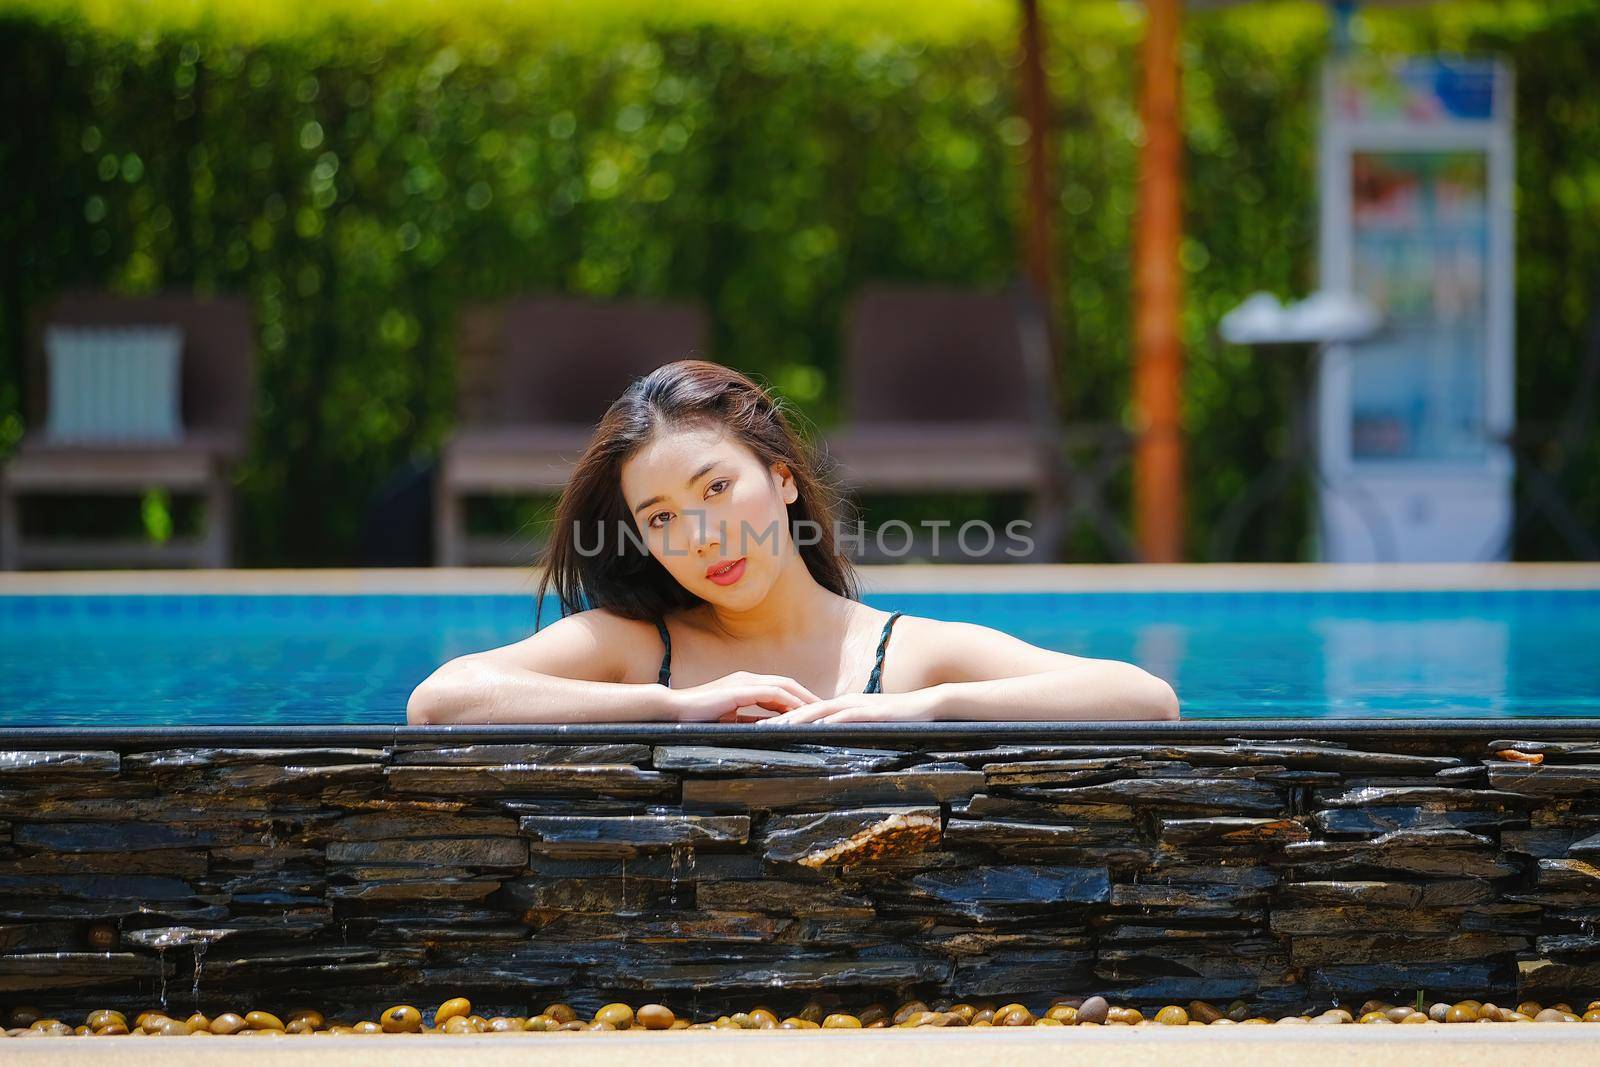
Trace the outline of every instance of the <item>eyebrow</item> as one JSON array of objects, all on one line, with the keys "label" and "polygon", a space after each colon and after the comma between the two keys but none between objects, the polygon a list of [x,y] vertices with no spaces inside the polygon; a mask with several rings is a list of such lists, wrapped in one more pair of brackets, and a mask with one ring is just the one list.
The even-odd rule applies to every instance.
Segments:
[{"label": "eyebrow", "polygon": [[[685,484],[687,488],[692,488],[694,483],[715,467],[721,461],[713,460],[703,466],[692,475]],[[635,514],[656,503],[666,499],[662,496],[658,495],[641,502],[634,510]]]}]

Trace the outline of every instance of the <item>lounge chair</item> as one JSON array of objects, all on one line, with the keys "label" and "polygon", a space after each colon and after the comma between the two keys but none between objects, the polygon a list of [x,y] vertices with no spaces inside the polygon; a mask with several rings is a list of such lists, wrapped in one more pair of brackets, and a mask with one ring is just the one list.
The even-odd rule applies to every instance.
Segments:
[{"label": "lounge chair", "polygon": [[[1001,492],[1025,492],[1035,551],[1028,557],[1007,556],[1005,530],[996,530],[995,561],[1050,561],[1061,534],[1062,440],[1055,405],[1050,349],[1043,317],[1022,290],[993,294],[932,287],[902,288],[876,287],[862,292],[848,313],[845,361],[846,423],[825,436],[843,485],[856,493]],[[952,550],[957,530],[941,531],[940,556]],[[869,528],[863,558],[881,558]],[[885,534],[890,556],[901,547],[900,536]]]},{"label": "lounge chair", "polygon": [[526,562],[530,546],[509,537],[468,537],[464,522],[465,500],[472,495],[559,493],[603,413],[631,380],[672,361],[701,353],[710,329],[704,312],[691,305],[547,297],[468,307],[462,314],[458,368],[460,423],[441,453],[434,502],[434,556],[439,566]]},{"label": "lounge chair", "polygon": [[[253,310],[247,300],[174,294],[140,297],[83,293],[64,296],[40,317],[30,339],[25,413],[30,429],[0,473],[0,570],[33,567],[156,566],[228,567],[232,563],[232,488],[229,468],[246,453],[252,411],[254,346]],[[50,327],[175,326],[181,330],[182,346],[179,361],[181,432],[172,441],[60,441],[46,432],[49,404],[45,330]],[[203,534],[160,543],[131,540],[24,538],[19,514],[23,497],[54,494],[130,496],[152,489],[200,495],[206,508]]]}]

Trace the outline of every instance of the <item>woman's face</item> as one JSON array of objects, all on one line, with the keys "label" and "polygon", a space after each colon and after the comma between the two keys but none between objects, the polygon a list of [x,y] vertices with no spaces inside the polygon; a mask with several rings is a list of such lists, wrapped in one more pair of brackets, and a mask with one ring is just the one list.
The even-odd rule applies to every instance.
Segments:
[{"label": "woman's face", "polygon": [[786,505],[797,499],[797,487],[782,463],[769,468],[745,444],[715,423],[665,429],[621,465],[621,489],[634,524],[651,552],[683,587],[704,600],[735,608],[758,604],[776,580],[791,544]]}]

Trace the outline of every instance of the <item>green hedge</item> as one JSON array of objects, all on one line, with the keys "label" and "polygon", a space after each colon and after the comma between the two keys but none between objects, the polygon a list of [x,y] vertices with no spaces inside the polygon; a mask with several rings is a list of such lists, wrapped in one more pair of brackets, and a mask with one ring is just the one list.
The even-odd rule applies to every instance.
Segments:
[{"label": "green hedge", "polygon": [[[681,18],[676,24],[608,24],[585,35],[520,23],[477,29],[325,21],[309,31],[241,33],[220,22],[152,30],[0,4],[0,165],[7,205],[0,222],[0,454],[18,438],[21,353],[27,312],[64,287],[181,288],[248,294],[258,308],[261,388],[255,444],[240,479],[242,559],[272,565],[350,562],[368,497],[397,467],[434,449],[451,426],[454,317],[462,301],[539,290],[697,298],[714,312],[717,357],[768,378],[824,429],[836,416],[840,308],[862,283],[887,278],[997,286],[1015,273],[1020,173],[1011,30],[1003,20],[971,33],[752,24]],[[1314,260],[1313,85],[1328,33],[1320,6],[1282,3],[1191,14],[1184,36],[1189,235],[1186,241],[1191,553],[1203,559],[1211,521],[1281,444],[1282,411],[1272,378],[1213,335],[1219,314],[1257,287],[1303,295]],[[1503,52],[1518,67],[1518,404],[1521,419],[1546,421],[1566,410],[1600,271],[1600,101],[1592,82],[1600,41],[1600,4],[1449,6],[1371,16],[1360,24],[1375,47]],[[1069,413],[1084,420],[1126,418],[1130,352],[1129,238],[1135,191],[1138,8],[1098,1],[1045,4],[1059,149],[1061,372]],[[1304,554],[1305,512],[1291,501],[1251,528],[1244,555],[1279,560]],[[1600,448],[1592,438],[1566,480],[1590,527],[1600,529]],[[1519,540],[1519,556],[1558,559],[1568,551],[1544,523],[1532,523]],[[1078,558],[1101,558],[1107,550],[1083,530],[1071,542]],[[1127,477],[1114,490],[1126,509]]]}]

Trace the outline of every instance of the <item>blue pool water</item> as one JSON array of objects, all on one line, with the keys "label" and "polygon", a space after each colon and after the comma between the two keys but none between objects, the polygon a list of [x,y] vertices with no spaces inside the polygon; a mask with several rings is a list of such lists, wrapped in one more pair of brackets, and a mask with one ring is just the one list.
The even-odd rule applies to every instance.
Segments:
[{"label": "blue pool water", "polygon": [[[867,598],[876,607],[993,626],[1045,647],[1082,655],[1132,660],[1174,683],[1186,717],[1321,717],[1600,716],[1600,590],[1518,592],[1031,594],[893,594]],[[401,723],[410,689],[442,660],[516,640],[532,632],[532,599],[512,596],[0,596],[0,725],[60,725]]]}]

